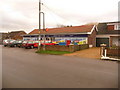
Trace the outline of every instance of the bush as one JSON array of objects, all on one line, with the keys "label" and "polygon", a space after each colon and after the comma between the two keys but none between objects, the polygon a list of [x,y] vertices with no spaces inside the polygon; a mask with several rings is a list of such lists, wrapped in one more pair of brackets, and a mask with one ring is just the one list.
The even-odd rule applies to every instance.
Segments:
[{"label": "bush", "polygon": [[111,49],[120,49],[120,46],[112,45],[113,46],[109,48]]}]

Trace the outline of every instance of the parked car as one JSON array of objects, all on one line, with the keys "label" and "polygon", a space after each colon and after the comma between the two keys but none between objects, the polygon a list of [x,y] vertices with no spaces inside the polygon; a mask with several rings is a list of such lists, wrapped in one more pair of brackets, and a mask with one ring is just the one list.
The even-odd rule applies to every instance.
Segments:
[{"label": "parked car", "polygon": [[18,48],[22,47],[23,40],[18,40],[16,41],[14,46],[16,47],[20,47]]},{"label": "parked car", "polygon": [[22,47],[27,49],[28,48],[34,48],[34,41],[23,41],[22,46]]},{"label": "parked car", "polygon": [[8,45],[9,41],[9,39],[5,39],[7,40],[3,40],[3,45],[6,47]]},{"label": "parked car", "polygon": [[8,45],[11,47],[21,47],[23,41],[21,40],[17,40],[15,41],[14,41]]},{"label": "parked car", "polygon": [[55,43],[42,43],[42,45],[55,45]]},{"label": "parked car", "polygon": [[[46,40],[44,44],[44,41],[40,41],[40,44],[43,45],[55,45],[55,43],[51,43],[51,42]],[[36,49],[39,45],[39,41],[35,41],[34,46]]]},{"label": "parked car", "polygon": [[8,46],[16,40],[10,39],[5,39],[7,40],[3,40],[3,44],[5,47]]},{"label": "parked car", "polygon": [[27,42],[28,41],[23,41],[21,47],[24,48]]},{"label": "parked car", "polygon": [[14,47],[14,44],[16,40],[10,40],[8,44],[9,47]]},{"label": "parked car", "polygon": [[34,41],[34,48],[38,48],[39,44],[39,41]]}]

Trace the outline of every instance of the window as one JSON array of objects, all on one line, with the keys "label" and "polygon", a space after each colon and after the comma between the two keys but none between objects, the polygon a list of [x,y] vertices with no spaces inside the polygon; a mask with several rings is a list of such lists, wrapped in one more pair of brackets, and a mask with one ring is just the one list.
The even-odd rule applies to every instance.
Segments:
[{"label": "window", "polygon": [[120,23],[109,23],[111,24],[106,24],[108,25],[107,29],[110,30],[120,30]]},{"label": "window", "polygon": [[115,24],[114,26],[114,30],[120,30],[120,24]]}]

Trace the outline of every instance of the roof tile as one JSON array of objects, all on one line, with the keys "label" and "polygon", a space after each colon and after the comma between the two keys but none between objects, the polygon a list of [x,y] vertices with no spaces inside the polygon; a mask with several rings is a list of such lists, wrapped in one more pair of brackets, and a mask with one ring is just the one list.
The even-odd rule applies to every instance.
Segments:
[{"label": "roof tile", "polygon": [[[81,26],[75,26],[69,27],[55,28],[48,28],[48,31],[44,33],[49,34],[54,34],[67,33],[82,33],[91,32],[92,29],[94,25],[83,25]],[[28,34],[39,34],[39,29],[35,29]],[[43,28],[40,33],[43,34],[44,34]]]}]

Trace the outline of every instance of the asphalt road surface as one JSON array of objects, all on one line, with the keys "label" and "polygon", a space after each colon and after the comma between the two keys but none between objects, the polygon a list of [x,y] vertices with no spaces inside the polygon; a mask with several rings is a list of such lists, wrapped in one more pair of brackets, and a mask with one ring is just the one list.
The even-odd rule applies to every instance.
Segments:
[{"label": "asphalt road surface", "polygon": [[57,55],[52,55],[38,54],[34,53],[35,51],[36,50],[29,49],[17,48],[13,48],[3,47],[2,53],[3,59],[3,88],[118,88],[118,63],[114,61],[105,61],[94,59],[89,59],[74,57],[63,56]]}]

